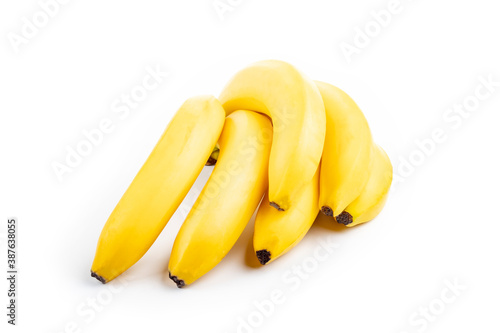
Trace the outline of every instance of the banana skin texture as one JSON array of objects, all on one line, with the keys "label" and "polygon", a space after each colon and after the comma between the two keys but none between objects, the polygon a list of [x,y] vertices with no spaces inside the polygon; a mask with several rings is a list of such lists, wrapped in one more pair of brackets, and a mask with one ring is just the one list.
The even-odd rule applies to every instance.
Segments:
[{"label": "banana skin texture", "polygon": [[323,100],[315,84],[294,67],[286,62],[274,60],[268,60],[255,63],[237,73],[229,82],[223,90],[220,96],[220,100],[228,114],[241,109],[255,111],[265,114],[271,118],[273,125],[274,137],[271,150],[269,165],[269,199],[272,206],[279,210],[288,210],[293,204],[294,196],[301,191],[303,187],[309,184],[319,166],[325,140],[326,122]]},{"label": "banana skin texture", "polygon": [[199,96],[187,100],[180,108],[169,124],[148,158],[109,217],[100,235],[95,256],[91,270],[91,275],[103,283],[111,281],[138,261],[150,248],[186,195],[204,166],[220,136],[225,120],[225,113],[219,101],[211,96]]},{"label": "banana skin texture", "polygon": [[267,188],[268,178],[267,174],[273,133],[272,126],[269,118],[256,112],[242,110],[233,112],[227,117],[219,142],[220,149],[217,162],[209,179],[180,229],[174,243],[168,267],[170,278],[176,283],[179,288],[192,283],[216,266],[230,250],[241,234],[260,202]]}]

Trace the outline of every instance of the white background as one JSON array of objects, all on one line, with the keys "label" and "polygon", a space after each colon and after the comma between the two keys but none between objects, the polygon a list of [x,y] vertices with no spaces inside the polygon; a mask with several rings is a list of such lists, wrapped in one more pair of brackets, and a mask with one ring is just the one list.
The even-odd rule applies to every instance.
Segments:
[{"label": "white background", "polygon": [[[19,220],[19,268],[18,327],[6,325],[6,281],[1,282],[2,327],[21,332],[72,332],[72,324],[81,332],[137,331],[208,332],[236,332],[242,320],[254,324],[240,332],[491,332],[500,330],[499,220],[495,210],[499,207],[500,86],[457,126],[442,119],[448,109],[473,95],[482,75],[500,81],[499,7],[491,0],[459,1],[401,0],[401,11],[348,61],[340,49],[343,42],[353,44],[357,27],[362,29],[374,19],[369,13],[387,8],[390,1],[295,1],[233,0],[233,10],[219,17],[212,0],[196,1],[70,1],[15,53],[8,33],[20,34],[25,21],[41,10],[37,1],[3,1],[0,7],[0,110],[2,257],[4,271],[6,218],[15,215]],[[174,237],[183,219],[182,211],[175,215],[147,255],[123,276],[128,282],[122,289],[118,279],[113,290],[91,278],[89,272],[99,232],[106,220],[182,101],[195,94],[219,94],[225,82],[239,69],[254,61],[273,58],[291,62],[312,78],[328,81],[346,90],[364,110],[377,142],[387,150],[397,171],[409,157],[422,156],[415,141],[429,139],[436,128],[444,129],[447,138],[396,183],[384,212],[373,222],[347,231],[322,218],[295,249],[269,266],[256,268],[249,245],[251,225],[222,263],[190,287],[180,290],[164,275]],[[103,118],[112,118],[115,128],[81,163],[59,181],[50,164],[65,161],[66,145],[74,148],[84,137],[81,131],[95,129]],[[113,101],[142,82],[147,66],[169,71],[169,77],[123,120],[112,112]],[[253,303],[268,300],[273,289],[283,291],[285,300],[264,318]],[[315,267],[313,253],[320,243],[331,238],[338,248]],[[454,280],[467,288],[441,310],[441,295]],[[440,312],[424,325],[410,322],[420,307],[432,306]],[[297,286],[284,279],[297,265],[307,264],[310,272]],[[194,187],[199,190],[210,173],[206,169]],[[185,201],[188,208],[195,198],[192,192]],[[97,299],[97,310],[92,310],[91,301]]]}]

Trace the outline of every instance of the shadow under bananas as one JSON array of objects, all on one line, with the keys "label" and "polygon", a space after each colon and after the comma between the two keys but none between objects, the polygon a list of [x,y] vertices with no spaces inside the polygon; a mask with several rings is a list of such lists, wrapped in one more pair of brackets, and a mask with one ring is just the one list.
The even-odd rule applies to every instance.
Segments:
[{"label": "shadow under bananas", "polygon": [[[244,265],[251,269],[257,269],[264,268],[264,266],[260,264],[255,253],[253,243],[254,223],[255,223],[256,211],[245,228],[243,232],[233,247],[229,252],[224,260],[212,269],[215,271],[226,265],[228,261],[233,261],[234,259],[229,259],[233,256],[240,257],[243,252],[244,254]],[[350,231],[348,229],[356,229],[362,226],[358,226],[355,228],[348,228],[338,223],[331,217],[325,215],[319,212],[311,228],[305,236],[306,237],[320,237],[325,234],[325,230],[339,234]],[[168,276],[168,263],[164,267],[162,274],[164,283],[173,288],[177,289]],[[295,246],[300,248],[300,243]]]},{"label": "shadow under bananas", "polygon": [[[319,235],[324,235],[325,229],[339,234],[351,231],[363,226],[363,224],[359,225],[354,228],[350,228],[338,223],[331,217],[325,215],[319,212],[311,228],[304,237],[322,237]],[[241,246],[242,243],[246,243],[245,260],[246,266],[252,268],[263,268],[264,266],[260,264],[257,258],[253,244],[253,224],[255,216],[254,217],[245,230],[245,233],[240,238],[237,243]],[[300,246],[299,242],[296,247]],[[293,251],[294,249],[289,250]]]},{"label": "shadow under bananas", "polygon": [[316,218],[311,228],[312,229],[318,228],[330,230],[336,232],[343,233],[353,229],[345,226],[336,222],[334,218],[326,215],[320,212]]}]

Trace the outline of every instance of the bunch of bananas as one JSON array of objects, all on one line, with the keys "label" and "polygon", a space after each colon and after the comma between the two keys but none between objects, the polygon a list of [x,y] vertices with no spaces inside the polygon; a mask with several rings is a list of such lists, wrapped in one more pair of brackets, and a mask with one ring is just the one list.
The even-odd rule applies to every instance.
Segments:
[{"label": "bunch of bananas", "polygon": [[261,264],[267,264],[287,252],[303,238],[312,225],[319,211],[333,218],[337,222],[351,227],[372,219],[383,209],[392,180],[392,165],[386,153],[374,143],[367,121],[355,102],[342,90],[326,83],[312,81],[291,65],[282,61],[270,60],[255,63],[237,73],[226,86],[218,99],[211,96],[201,96],[189,99],[179,109],[150,155],[108,219],[99,238],[91,275],[104,283],[111,281],[138,261],[151,246],[183,200],[205,164],[215,164],[214,170],[183,224],[175,240],[168,267],[170,278],[180,287],[191,284],[218,264],[233,246],[257,208],[253,241],[256,255]]}]

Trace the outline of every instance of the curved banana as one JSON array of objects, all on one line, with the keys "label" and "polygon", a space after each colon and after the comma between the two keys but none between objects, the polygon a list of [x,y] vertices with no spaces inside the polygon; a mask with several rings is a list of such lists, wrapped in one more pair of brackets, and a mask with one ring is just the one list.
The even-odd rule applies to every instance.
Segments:
[{"label": "curved banana", "polygon": [[256,62],[237,73],[228,83],[221,94],[220,99],[228,115],[238,109],[250,110],[266,114],[272,119],[274,135],[269,164],[269,197],[272,206],[280,210],[286,210],[291,207],[294,194],[311,181],[319,165],[324,144],[326,125],[324,106],[321,96],[313,82],[300,73],[296,68],[285,62],[274,60]]},{"label": "curved banana", "polygon": [[269,205],[267,193],[264,199],[258,210],[255,222],[253,242],[257,257],[260,263],[264,265],[276,259],[287,252],[300,242],[312,225],[319,212],[318,208],[319,188],[319,168],[312,180],[303,188],[302,192],[298,195],[294,205],[284,212],[276,210]]},{"label": "curved banana", "polygon": [[225,118],[225,113],[219,101],[211,96],[200,96],[186,101],[181,107],[171,121],[152,152],[109,217],[101,233],[91,271],[91,275],[103,283],[109,282],[133,265],[147,252],[192,186],[210,155],[221,133]]},{"label": "curved banana", "polygon": [[337,222],[351,227],[371,220],[377,216],[383,208],[386,202],[391,185],[393,176],[393,168],[390,159],[381,147],[374,145],[374,152],[372,168],[369,179],[365,187],[359,197],[350,204],[347,207],[340,215],[336,217]]},{"label": "curved banana", "polygon": [[372,135],[366,119],[357,105],[347,94],[337,87],[323,82],[316,82],[324,101],[326,112],[326,119],[327,129],[320,176],[320,192],[319,207],[324,214],[335,217],[339,214],[353,201],[358,197],[365,186],[369,178],[372,156]]},{"label": "curved banana", "polygon": [[168,267],[170,278],[176,283],[179,288],[192,283],[205,274],[219,263],[232,247],[243,231],[258,205],[267,187],[267,171],[272,140],[272,126],[269,118],[254,112],[241,110],[231,113],[227,118],[219,141],[220,151],[216,165],[208,181],[180,229],[174,243]]}]

